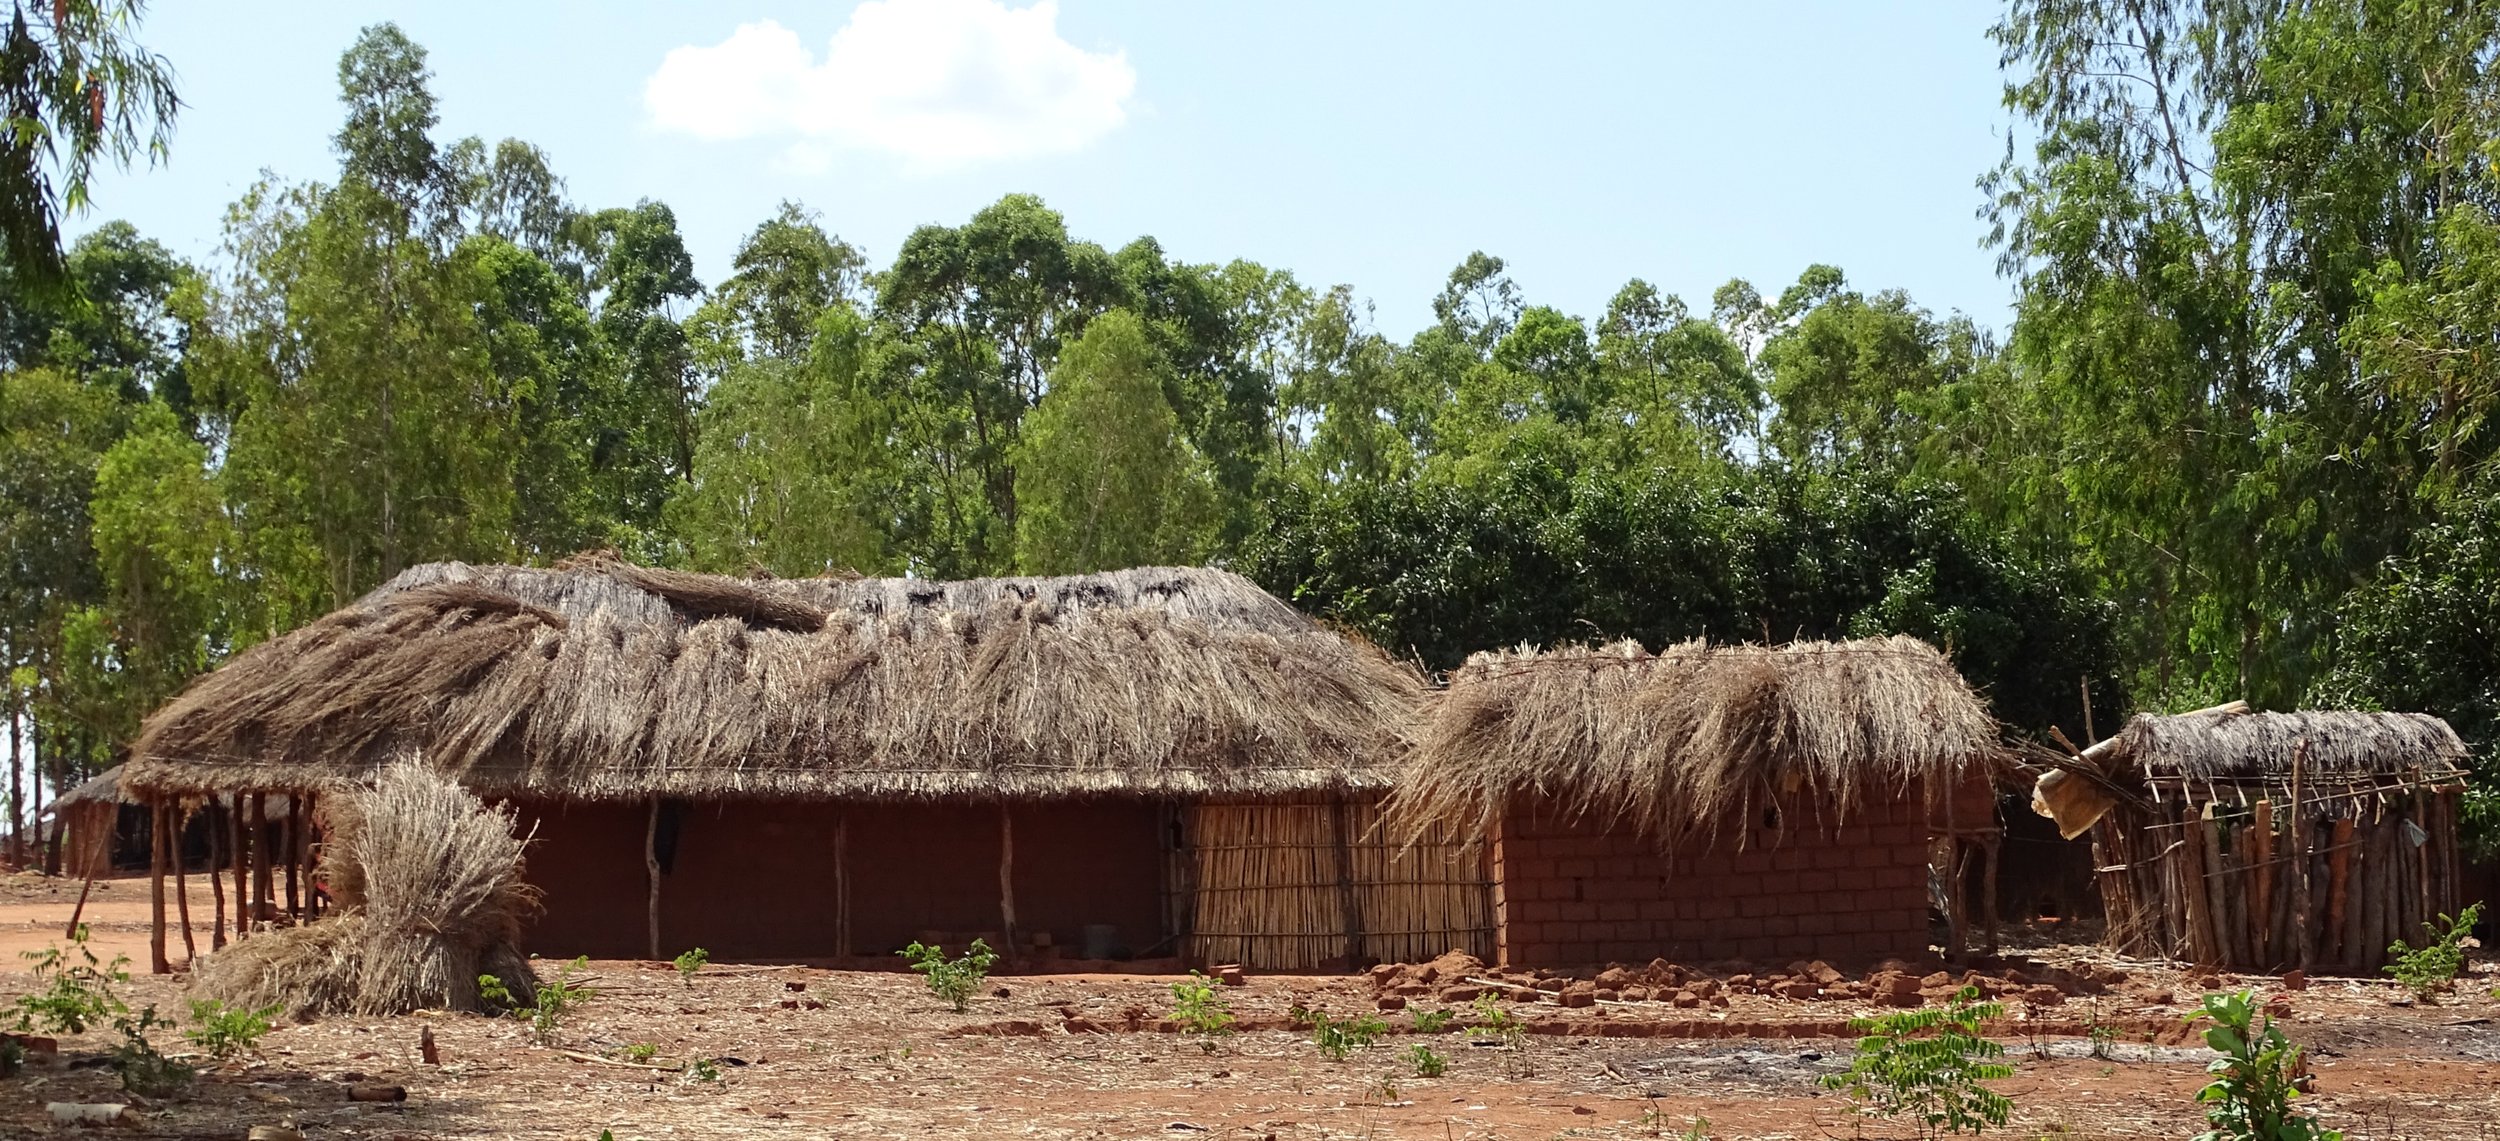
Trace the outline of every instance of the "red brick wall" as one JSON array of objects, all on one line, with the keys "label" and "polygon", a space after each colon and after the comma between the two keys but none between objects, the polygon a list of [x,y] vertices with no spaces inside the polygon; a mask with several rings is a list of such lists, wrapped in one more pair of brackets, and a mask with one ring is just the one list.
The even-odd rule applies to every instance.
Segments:
[{"label": "red brick wall", "polygon": [[1672,852],[1630,826],[1602,827],[1585,819],[1566,819],[1542,804],[1519,804],[1503,822],[1493,847],[1497,953],[1510,966],[1571,966],[1665,958],[1685,963],[1740,958],[1767,962],[1915,955],[1929,946],[1928,831],[1923,805],[1906,797],[1857,812],[1841,823],[1789,821],[1786,827],[1766,827],[1760,810],[1726,824],[1712,842],[1695,838]]}]

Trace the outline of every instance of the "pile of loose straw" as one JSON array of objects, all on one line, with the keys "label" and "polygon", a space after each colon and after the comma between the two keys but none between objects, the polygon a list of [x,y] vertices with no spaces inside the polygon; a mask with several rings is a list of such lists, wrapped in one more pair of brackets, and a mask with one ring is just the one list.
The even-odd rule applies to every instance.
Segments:
[{"label": "pile of loose straw", "polygon": [[320,921],[245,938],[200,960],[193,986],[204,997],[255,1009],[276,1004],[298,1019],[336,1013],[378,1016],[424,1009],[481,1011],[478,976],[494,974],[522,1004],[533,1001],[536,977],[515,945],[522,926],[537,906],[537,892],[522,880],[524,839],[514,834],[511,813],[488,808],[459,786],[412,762],[383,768],[372,786],[326,798],[331,839],[321,865],[339,910]]}]

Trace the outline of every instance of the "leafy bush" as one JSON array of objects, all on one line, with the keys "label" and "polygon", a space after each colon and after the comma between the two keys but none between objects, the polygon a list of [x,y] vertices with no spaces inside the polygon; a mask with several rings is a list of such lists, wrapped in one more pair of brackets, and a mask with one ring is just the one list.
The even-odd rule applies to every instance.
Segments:
[{"label": "leafy bush", "polygon": [[708,952],[699,946],[679,954],[673,961],[676,969],[683,979],[690,982],[709,960]]},{"label": "leafy bush", "polygon": [[146,1096],[169,1096],[190,1084],[192,1069],[165,1057],[147,1037],[152,1031],[172,1028],[174,1022],[160,1017],[152,1005],[134,1012],[120,997],[117,988],[130,982],[125,955],[103,962],[88,945],[89,928],[82,924],[72,932],[70,947],[23,952],[38,989],[16,1000],[17,1030],[76,1035],[108,1024],[122,1039],[113,1049],[111,1063],[128,1091]]},{"label": "leafy bush", "polygon": [[914,970],[922,973],[930,991],[958,1012],[967,1010],[971,998],[978,990],[997,957],[984,941],[976,937],[964,954],[951,961],[945,958],[942,947],[924,945],[916,941],[900,952]]},{"label": "leafy bush", "polygon": [[587,969],[587,959],[584,955],[561,967],[554,978],[540,981],[533,1005],[524,1008],[517,1002],[506,984],[496,976],[489,974],[478,976],[478,987],[482,1002],[489,1007],[519,1017],[525,1014],[531,1023],[534,1039],[541,1045],[555,1045],[563,1018],[572,1010],[596,994],[587,984],[573,982],[573,973]]},{"label": "leafy bush", "polygon": [[159,1017],[151,1005],[133,1015],[125,1013],[116,1020],[116,1027],[124,1038],[113,1050],[112,1063],[126,1091],[146,1097],[170,1097],[187,1087],[196,1075],[192,1068],[164,1056],[147,1037],[149,1031],[173,1028],[173,1021]]},{"label": "leafy bush", "polygon": [[2389,952],[2391,961],[2384,969],[2423,1002],[2435,1001],[2436,994],[2451,988],[2463,965],[2472,930],[2480,920],[2483,905],[2478,901],[2454,916],[2441,916],[2442,926],[2424,923],[2427,945],[2417,949],[2400,940],[2390,945]]},{"label": "leafy bush", "polygon": [[1417,1044],[1409,1047],[1404,1055],[1416,1077],[1431,1078],[1442,1076],[1446,1069],[1446,1061],[1427,1045]]},{"label": "leafy bush", "polygon": [[2198,1101],[2207,1105],[2207,1121],[2213,1127],[2196,1141],[2342,1141],[2341,1132],[2321,1129],[2314,1118],[2294,1112],[2290,1104],[2299,1094],[2295,1088],[2302,1052],[2285,1038],[2269,1016],[2258,1026],[2259,1009],[2248,991],[2233,995],[2208,995],[2202,1011],[2190,1019],[2213,1022],[2203,1033],[2207,1045],[2221,1055],[2207,1067],[2215,1080],[2198,1093]]},{"label": "leafy bush", "polygon": [[1454,1018],[1457,1012],[1447,1009],[1432,1011],[1413,1011],[1412,1016],[1416,1032],[1429,1034],[1441,1032]]},{"label": "leafy bush", "polygon": [[1171,984],[1176,1004],[1172,1015],[1184,1034],[1195,1036],[1201,1049],[1209,1054],[1215,1051],[1217,1038],[1232,1032],[1235,1019],[1216,989],[1216,983],[1200,972],[1192,971],[1188,980]]},{"label": "leafy bush", "polygon": [[2013,1068],[1993,1060],[2003,1056],[2002,1046],[1979,1035],[1980,1024],[2003,1016],[2002,1004],[1980,1001],[1976,987],[1960,990],[1946,1008],[1906,1011],[1850,1021],[1851,1030],[1863,1035],[1849,1071],[1824,1077],[1826,1087],[1842,1090],[1886,1116],[1910,1116],[1920,1123],[1922,1137],[1934,1138],[1941,1131],[1958,1134],[2006,1124],[2012,1101],[1979,1083],[2012,1076]]},{"label": "leafy bush", "polygon": [[481,974],[477,980],[482,1004],[497,1013],[508,1013],[515,1010],[516,1004],[508,988],[499,977],[491,974]]},{"label": "leafy bush", "polygon": [[259,1010],[229,1009],[219,1000],[192,1000],[190,1004],[191,1028],[183,1032],[185,1038],[214,1061],[223,1061],[254,1048],[259,1039],[272,1028],[272,1021],[282,1008],[279,1004],[273,1004]]}]

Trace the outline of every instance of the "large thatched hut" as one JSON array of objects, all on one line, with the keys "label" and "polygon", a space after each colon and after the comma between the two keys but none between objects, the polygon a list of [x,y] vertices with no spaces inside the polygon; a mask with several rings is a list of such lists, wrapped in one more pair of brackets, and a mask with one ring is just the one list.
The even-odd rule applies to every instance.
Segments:
[{"label": "large thatched hut", "polygon": [[827,959],[884,954],[909,941],[986,938],[1021,965],[1121,955],[1243,960],[1278,969],[1429,953],[1483,941],[1483,874],[1436,851],[1394,849],[1369,826],[1398,730],[1422,690],[1421,675],[1220,570],[1153,568],[1060,578],[751,580],[656,570],[596,556],[553,569],[436,564],[413,568],[349,607],[240,655],[149,718],[134,748],[126,785],[149,798],[319,790],[411,756],[518,810],[531,830],[527,875],[546,900],[524,949],[557,955],[662,956],[699,944],[718,957]]},{"label": "large thatched hut", "polygon": [[2243,970],[2300,968],[2377,972],[2393,940],[2421,943],[2423,923],[2456,910],[2463,890],[2456,829],[2466,749],[2446,723],[2428,715],[2353,711],[2255,712],[2235,703],[2184,715],[2137,715],[2118,735],[2087,749],[2067,767],[2043,778],[2035,805],[2071,838],[2090,833],[2112,944],[2121,951]]},{"label": "large thatched hut", "polygon": [[[1995,722],[1940,652],[1911,638],[1767,647],[1683,643],[1653,655],[1635,643],[1475,655],[1427,705],[1390,808],[1399,820],[1487,837],[1492,852],[1498,955],[1509,964],[1571,964],[1668,958],[1776,960],[1922,953],[1930,944],[1931,860],[1958,886],[1975,853],[1990,853],[1997,826],[1987,772],[1999,755]],[[1958,942],[1965,890],[1942,894]]]}]

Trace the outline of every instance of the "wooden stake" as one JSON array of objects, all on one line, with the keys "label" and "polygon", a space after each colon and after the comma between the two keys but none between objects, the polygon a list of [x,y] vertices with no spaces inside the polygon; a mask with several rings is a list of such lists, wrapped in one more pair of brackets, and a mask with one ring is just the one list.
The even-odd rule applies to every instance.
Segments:
[{"label": "wooden stake", "polygon": [[256,923],[272,917],[274,897],[274,853],[270,842],[266,792],[254,792],[251,797],[251,809],[249,846],[252,875],[252,904],[251,917]]},{"label": "wooden stake", "polygon": [[2296,968],[2306,973],[2313,965],[2316,948],[2312,910],[2310,871],[2310,841],[2314,825],[2303,803],[2304,764],[2307,746],[2304,741],[2295,751],[2291,775],[2290,838],[2292,850],[2292,889],[2293,954]]},{"label": "wooden stake", "polygon": [[2177,869],[2178,892],[2185,898],[2188,912],[2187,958],[2200,965],[2217,965],[2221,957],[2206,872],[2219,861],[2209,859],[2213,845],[2206,822],[2192,804],[2182,808],[2181,819],[2185,840],[2172,862]]},{"label": "wooden stake", "polygon": [[[64,939],[75,940],[85,904],[88,899],[98,875],[100,866],[107,861],[100,857],[88,860],[80,897],[75,905],[64,935]],[[114,806],[107,805],[105,810],[112,811]]]},{"label": "wooden stake", "polygon": [[999,869],[1000,903],[1002,923],[1002,937],[1007,946],[1000,951],[1011,960],[1015,958],[1018,944],[1013,872],[1014,838],[1012,811],[1007,802],[1000,805],[1001,844],[1001,859]]},{"label": "wooden stake", "polygon": [[166,810],[162,805],[151,803],[150,808],[151,848],[151,883],[152,917],[150,944],[152,973],[170,974],[170,966],[167,956],[167,921],[164,892],[164,878],[166,859]]},{"label": "wooden stake", "polygon": [[2254,807],[2254,820],[2251,830],[2253,845],[2252,861],[2254,905],[2251,910],[2251,965],[2260,965],[2270,962],[2275,948],[2271,945],[2274,892],[2274,806],[2271,799],[2260,799]]},{"label": "wooden stake", "polygon": [[175,877],[175,894],[186,956],[185,967],[196,961],[197,956],[188,903],[186,865],[183,844],[190,812],[188,808],[178,802],[166,810],[177,822],[169,840],[170,855]]},{"label": "wooden stake", "polygon": [[660,961],[660,888],[661,872],[656,847],[660,808],[660,797],[650,797],[646,832],[645,861],[648,884],[648,958],[653,961]]}]

